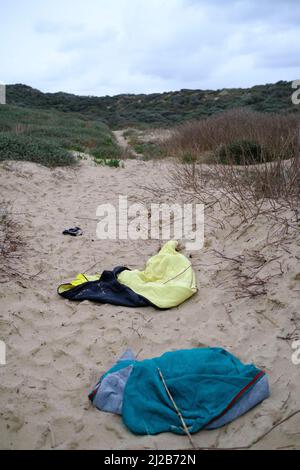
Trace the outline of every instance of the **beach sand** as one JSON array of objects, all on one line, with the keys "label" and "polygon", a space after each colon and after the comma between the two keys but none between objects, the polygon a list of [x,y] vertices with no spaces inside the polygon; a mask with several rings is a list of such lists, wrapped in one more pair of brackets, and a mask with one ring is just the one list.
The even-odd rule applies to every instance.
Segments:
[{"label": "beach sand", "polygon": [[[292,339],[283,339],[299,326],[299,295],[300,289],[299,240],[289,239],[285,251],[280,252],[280,266],[276,261],[266,264],[264,276],[274,275],[267,284],[265,294],[251,298],[237,298],[230,260],[217,260],[213,248],[232,257],[254,250],[261,250],[266,228],[262,218],[243,234],[234,233],[230,238],[221,228],[206,226],[205,248],[198,252],[193,252],[191,260],[197,276],[198,293],[178,308],[167,311],[157,311],[152,308],[133,309],[85,302],[75,304],[57,296],[57,286],[82,272],[94,273],[120,265],[141,269],[149,257],[155,254],[161,246],[160,241],[101,241],[96,238],[96,207],[105,203],[117,204],[119,195],[137,195],[137,186],[155,182],[163,186],[169,163],[127,160],[124,168],[115,169],[84,162],[76,169],[48,169],[31,163],[5,162],[0,165],[1,197],[12,204],[13,217],[18,224],[26,244],[17,268],[25,276],[15,277],[0,285],[0,338],[7,345],[7,364],[0,367],[0,449],[188,449],[191,445],[186,437],[166,433],[156,436],[136,436],[127,430],[119,416],[99,412],[89,405],[88,392],[99,378],[127,348],[131,347],[141,359],[157,356],[169,350],[200,347],[224,347],[246,363],[253,363],[269,374],[271,397],[239,419],[219,430],[200,432],[192,437],[195,445],[202,448],[227,448],[246,447],[262,449],[300,448],[300,413],[279,424],[300,408],[300,366],[292,363]],[[74,238],[62,235],[63,229],[79,225],[85,234],[81,237]],[[264,256],[271,258],[277,255],[276,246],[264,248]]]}]

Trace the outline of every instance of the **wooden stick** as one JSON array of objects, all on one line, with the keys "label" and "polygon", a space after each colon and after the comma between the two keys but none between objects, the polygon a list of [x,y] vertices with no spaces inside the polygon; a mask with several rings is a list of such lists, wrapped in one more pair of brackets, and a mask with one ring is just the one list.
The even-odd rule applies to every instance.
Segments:
[{"label": "wooden stick", "polygon": [[175,402],[167,385],[163,375],[160,369],[158,367],[158,372],[163,383],[165,389],[169,397],[182,424],[184,430],[189,439],[190,442],[194,450],[196,447],[193,441],[190,433],[186,424],[180,411]]},{"label": "wooden stick", "polygon": [[51,425],[49,423],[48,428],[50,433],[51,447],[53,450],[56,446],[56,442],[54,433]]}]

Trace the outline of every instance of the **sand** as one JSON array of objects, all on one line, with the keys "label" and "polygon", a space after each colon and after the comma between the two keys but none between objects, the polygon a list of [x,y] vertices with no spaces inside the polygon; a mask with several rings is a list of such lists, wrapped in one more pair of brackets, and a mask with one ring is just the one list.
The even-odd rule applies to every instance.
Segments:
[{"label": "sand", "polygon": [[119,130],[113,131],[116,141],[120,148],[125,152],[130,153],[131,157],[138,159],[143,157],[143,155],[136,152],[133,148],[129,143],[125,136],[126,134],[126,129],[122,130]]},{"label": "sand", "polygon": [[[250,250],[261,250],[265,229],[264,220],[259,220],[244,234],[236,233],[227,239],[224,229],[206,226],[205,248],[193,254],[191,260],[197,275],[198,294],[175,310],[157,311],[151,308],[134,309],[95,304],[88,302],[74,303],[61,299],[56,292],[57,286],[80,272],[100,272],[118,265],[141,268],[149,257],[158,251],[160,241],[101,241],[96,238],[96,209],[99,204],[117,202],[119,195],[135,195],[137,186],[155,181],[162,186],[169,163],[134,161],[125,161],[125,168],[113,169],[83,162],[78,169],[49,169],[30,163],[4,162],[0,167],[1,198],[11,202],[15,220],[20,226],[26,245],[17,269],[27,275],[1,284],[0,337],[7,344],[7,364],[0,367],[0,449],[188,449],[191,445],[186,437],[169,434],[138,437],[126,430],[120,417],[99,412],[90,406],[87,395],[90,388],[104,371],[111,366],[126,348],[131,347],[140,359],[149,358],[174,349],[213,346],[224,347],[244,361],[255,363],[270,375],[271,397],[241,418],[219,430],[200,432],[192,437],[198,447],[219,448],[246,447],[263,449],[300,448],[300,413],[279,424],[300,408],[299,380],[300,366],[292,363],[292,340],[287,337],[299,324],[299,239],[289,239],[285,250],[280,252],[281,269],[275,262],[267,264],[265,275],[277,275],[269,280],[265,295],[238,299],[230,261],[216,259],[213,248],[234,257]],[[61,235],[64,229],[78,224],[84,231],[83,237],[73,238]],[[266,257],[275,257],[278,249],[271,246],[263,250]]]}]

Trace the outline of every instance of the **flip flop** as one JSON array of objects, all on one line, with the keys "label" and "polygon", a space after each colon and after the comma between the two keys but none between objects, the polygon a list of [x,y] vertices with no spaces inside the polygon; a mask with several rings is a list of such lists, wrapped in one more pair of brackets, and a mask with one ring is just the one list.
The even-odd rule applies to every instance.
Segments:
[{"label": "flip flop", "polygon": [[81,228],[77,227],[73,228],[71,228],[64,231],[63,233],[64,235],[79,236],[83,235],[83,232]]}]

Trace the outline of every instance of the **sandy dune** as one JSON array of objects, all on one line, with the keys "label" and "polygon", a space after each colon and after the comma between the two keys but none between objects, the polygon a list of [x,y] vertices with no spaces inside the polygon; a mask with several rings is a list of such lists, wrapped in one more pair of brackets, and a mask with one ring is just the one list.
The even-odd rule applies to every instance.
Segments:
[{"label": "sandy dune", "polygon": [[[299,323],[299,240],[289,240],[285,251],[281,253],[281,273],[276,262],[267,265],[266,270],[277,275],[268,282],[266,295],[250,298],[236,299],[228,261],[217,262],[211,248],[223,250],[232,257],[248,250],[260,250],[265,229],[263,219],[244,234],[226,239],[224,231],[207,225],[205,248],[191,257],[197,274],[199,291],[192,299],[174,310],[158,312],[151,308],[133,309],[84,302],[77,304],[63,300],[56,293],[57,286],[80,272],[98,272],[119,265],[142,267],[147,259],[157,251],[160,245],[159,241],[100,241],[96,239],[96,209],[99,204],[110,202],[117,203],[118,195],[135,195],[137,185],[155,181],[164,184],[163,175],[168,168],[168,163],[125,161],[125,168],[114,169],[83,164],[77,169],[48,169],[29,163],[2,163],[0,169],[1,197],[10,202],[27,244],[19,270],[27,275],[23,279],[15,278],[1,285],[0,338],[7,343],[7,366],[0,366],[0,449],[184,449],[190,446],[188,438],[170,434],[148,437],[137,437],[127,430],[119,417],[100,412],[90,407],[87,397],[88,391],[98,378],[126,348],[131,347],[143,358],[152,357],[173,349],[212,346],[222,346],[246,362],[253,362],[270,374],[271,398],[233,423],[217,431],[205,431],[193,436],[194,443],[200,447],[299,448],[300,444],[300,412],[279,425],[282,420],[300,409],[299,381],[300,367],[292,363],[292,340],[279,339],[293,332]],[[75,238],[62,236],[62,230],[78,224],[84,231],[83,237]],[[263,252],[266,256],[275,257],[277,248],[271,246]]]}]

